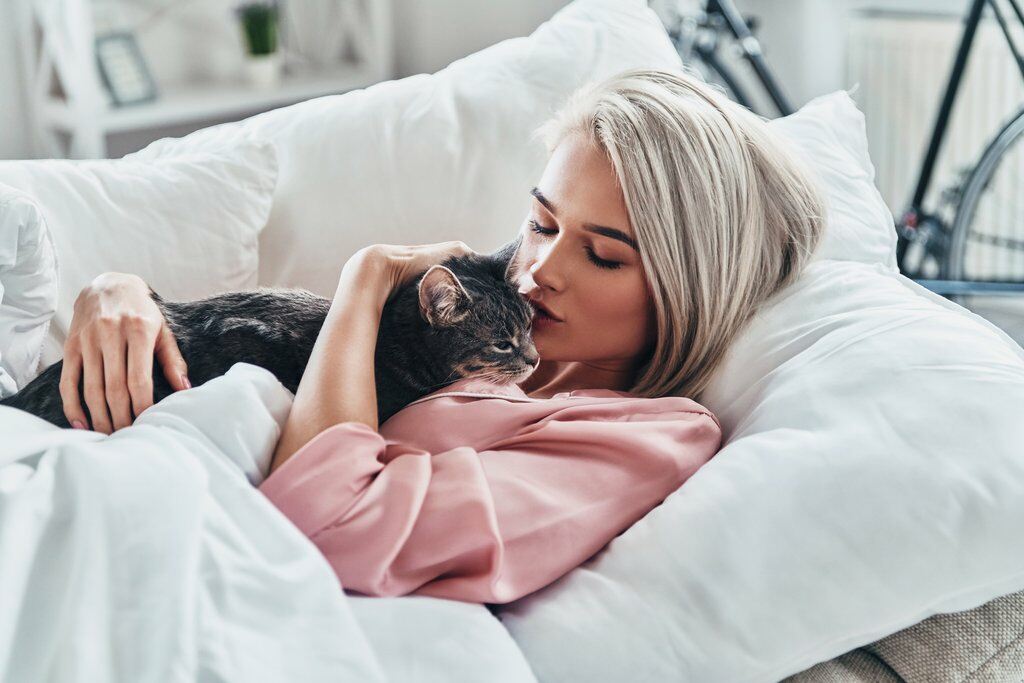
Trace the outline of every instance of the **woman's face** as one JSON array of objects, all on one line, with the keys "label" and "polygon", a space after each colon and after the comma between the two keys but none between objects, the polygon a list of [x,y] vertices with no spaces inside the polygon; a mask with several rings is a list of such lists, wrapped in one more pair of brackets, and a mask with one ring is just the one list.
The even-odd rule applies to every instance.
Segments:
[{"label": "woman's face", "polygon": [[531,336],[543,361],[584,361],[606,368],[632,367],[652,345],[656,332],[653,306],[622,194],[612,166],[601,150],[582,135],[569,135],[556,147],[537,186],[532,191],[531,208],[522,228],[523,239],[512,265],[511,276],[518,283],[519,291],[535,305],[548,309],[560,322],[535,311]]}]

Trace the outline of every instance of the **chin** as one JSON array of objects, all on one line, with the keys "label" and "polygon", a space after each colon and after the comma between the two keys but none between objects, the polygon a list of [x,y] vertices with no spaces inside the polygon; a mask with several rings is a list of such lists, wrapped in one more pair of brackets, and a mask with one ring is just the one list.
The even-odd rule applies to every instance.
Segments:
[{"label": "chin", "polygon": [[563,344],[546,344],[542,335],[533,338],[535,348],[542,361],[558,361],[565,360],[570,357],[566,355],[565,348],[560,348]]}]

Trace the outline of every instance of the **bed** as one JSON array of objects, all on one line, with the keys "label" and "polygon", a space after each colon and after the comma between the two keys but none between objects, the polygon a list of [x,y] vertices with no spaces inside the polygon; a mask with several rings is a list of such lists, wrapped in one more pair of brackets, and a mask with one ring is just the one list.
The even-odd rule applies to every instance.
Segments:
[{"label": "bed", "polygon": [[[0,582],[6,593],[0,619],[0,680],[120,680],[717,681],[1023,680],[1024,545],[1017,543],[1024,520],[1024,428],[1016,417],[1024,400],[1024,351],[995,326],[898,275],[891,216],[874,187],[862,116],[846,92],[813,100],[793,116],[770,123],[809,164],[829,198],[828,235],[799,282],[764,306],[738,340],[702,400],[723,421],[724,448],[682,487],[598,554],[545,589],[508,605],[489,606],[419,597],[378,598],[346,592],[311,542],[256,491],[293,397],[263,369],[239,363],[225,376],[164,400],[114,436],[60,429],[0,406]],[[77,293],[95,274],[111,270],[138,273],[167,298],[184,299],[257,285],[298,286],[329,296],[344,258],[369,242],[416,243],[461,239],[478,251],[492,251],[514,234],[546,158],[530,134],[580,83],[631,68],[682,68],[657,16],[641,1],[575,0],[530,36],[493,45],[442,70],[300,104],[156,143],[121,160],[0,162],[0,395],[12,392],[60,356]]]}]

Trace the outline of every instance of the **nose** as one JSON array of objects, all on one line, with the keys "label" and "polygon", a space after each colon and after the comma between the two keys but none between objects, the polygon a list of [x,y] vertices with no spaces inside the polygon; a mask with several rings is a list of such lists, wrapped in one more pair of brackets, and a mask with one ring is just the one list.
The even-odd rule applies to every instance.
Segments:
[{"label": "nose", "polygon": [[525,362],[532,367],[537,365],[540,359],[539,355],[532,343],[529,347],[524,349],[522,355]]},{"label": "nose", "polygon": [[560,291],[565,287],[564,274],[565,267],[561,262],[562,250],[559,245],[554,244],[542,247],[538,251],[535,259],[520,279],[519,293],[525,295],[538,288],[556,291]]}]

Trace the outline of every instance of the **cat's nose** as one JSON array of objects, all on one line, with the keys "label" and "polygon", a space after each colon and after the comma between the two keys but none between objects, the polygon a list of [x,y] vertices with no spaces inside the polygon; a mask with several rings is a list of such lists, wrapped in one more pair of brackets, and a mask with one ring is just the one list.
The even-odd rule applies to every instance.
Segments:
[{"label": "cat's nose", "polygon": [[523,351],[523,359],[529,366],[534,367],[539,363],[540,358],[538,353],[535,350],[530,349]]}]

